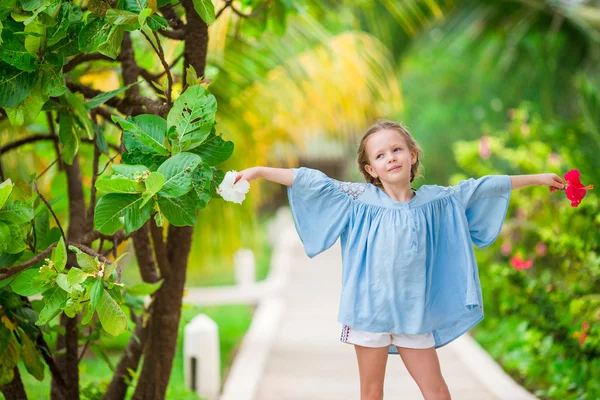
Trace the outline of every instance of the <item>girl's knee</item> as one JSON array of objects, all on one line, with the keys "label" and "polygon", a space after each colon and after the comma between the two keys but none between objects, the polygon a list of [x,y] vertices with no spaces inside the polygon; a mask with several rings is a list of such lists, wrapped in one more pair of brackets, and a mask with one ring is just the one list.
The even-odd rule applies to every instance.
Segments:
[{"label": "girl's knee", "polygon": [[427,400],[451,400],[451,398],[450,393],[446,384],[444,384],[434,388],[432,388],[423,393],[424,399]]},{"label": "girl's knee", "polygon": [[370,385],[365,387],[361,387],[361,400],[383,400],[384,390],[383,386],[379,385]]}]

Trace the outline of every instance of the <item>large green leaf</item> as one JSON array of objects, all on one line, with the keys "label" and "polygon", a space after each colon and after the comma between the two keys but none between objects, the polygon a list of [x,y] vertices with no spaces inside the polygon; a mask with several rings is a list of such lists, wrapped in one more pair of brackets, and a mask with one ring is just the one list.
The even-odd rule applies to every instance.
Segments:
[{"label": "large green leaf", "polygon": [[31,92],[37,84],[38,72],[29,72],[17,69],[4,62],[0,61],[0,108],[12,107],[22,102]]},{"label": "large green leaf", "polygon": [[59,141],[63,146],[61,154],[63,159],[66,164],[71,165],[75,156],[79,148],[79,136],[75,132],[73,128],[73,116],[68,112],[62,111],[60,112]]},{"label": "large green leaf", "polygon": [[17,224],[10,222],[6,222],[10,232],[10,236],[6,247],[5,252],[11,254],[16,254],[22,252],[27,247],[24,241],[22,229]]},{"label": "large green leaf", "polygon": [[0,254],[6,252],[6,250],[11,240],[11,231],[7,223],[0,221]]},{"label": "large green leaf", "polygon": [[9,178],[4,181],[4,182],[0,183],[0,209],[3,207],[6,201],[10,195],[14,186],[10,178]]},{"label": "large green leaf", "polygon": [[215,13],[214,6],[211,0],[193,0],[194,8],[195,10],[206,23],[207,24],[212,24],[215,20]]},{"label": "large green leaf", "polygon": [[226,141],[222,139],[221,135],[216,135],[213,128],[207,138],[203,141],[201,145],[190,151],[201,156],[204,163],[205,163],[211,166],[215,166],[227,160],[233,154],[234,148],[234,143],[231,141]]},{"label": "large green leaf", "polygon": [[[48,47],[46,51],[46,58],[51,64],[61,68],[63,67],[65,57],[76,55],[80,53],[79,46],[79,33],[83,26],[83,23],[74,23],[72,19],[78,14],[74,12],[76,6],[71,7],[71,13],[69,17],[70,25],[68,26],[66,36],[53,45]],[[82,13],[80,9],[78,13]]]},{"label": "large green leaf", "polygon": [[114,25],[107,23],[106,18],[99,18],[90,16],[87,23],[81,30],[79,36],[79,49],[84,53],[93,53],[97,51],[100,45],[108,41],[110,37],[112,29]]},{"label": "large green leaf", "polygon": [[88,138],[92,139],[94,134],[92,122],[88,115],[88,111],[84,104],[84,99],[82,93],[73,93],[67,89],[65,97],[69,105],[73,115],[77,124],[74,125],[87,134]]},{"label": "large green leaf", "polygon": [[106,290],[105,289],[96,309],[101,323],[104,330],[113,336],[117,336],[126,331],[127,329],[127,319],[123,311]]},{"label": "large green leaf", "polygon": [[69,285],[73,286],[77,284],[79,284],[83,282],[87,279],[87,274],[83,271],[81,269],[72,267],[69,271],[67,275],[67,281]]},{"label": "large green leaf", "polygon": [[140,209],[140,205],[143,200],[141,195],[137,194],[122,194],[112,193],[104,196],[100,199],[95,209],[94,223],[97,230],[105,234],[111,235],[121,227],[120,217],[124,217],[125,223],[125,231],[128,234],[138,229],[149,219],[152,212],[153,203],[150,202]]},{"label": "large green leaf", "polygon": [[167,117],[167,122],[168,126],[176,126],[176,132],[169,131],[169,137],[174,153],[186,151],[194,148],[200,145],[209,135],[214,124],[214,120],[217,106],[215,97],[200,85],[194,85],[184,92],[175,102]]},{"label": "large green leaf", "polygon": [[4,352],[0,353],[0,385],[4,385],[9,383],[13,381],[14,377],[14,370],[20,358],[20,351],[15,339],[11,335],[8,343]]},{"label": "large green leaf", "polygon": [[192,174],[201,161],[200,156],[188,152],[184,152],[176,155],[170,158],[161,165],[158,170],[165,178],[165,182],[159,193],[164,197],[178,197],[183,195],[190,191],[191,187]]},{"label": "large green leaf", "polygon": [[33,54],[37,53],[45,40],[47,28],[40,20],[38,17],[25,27],[24,32],[26,32],[24,43],[25,48],[28,52]]},{"label": "large green leaf", "polygon": [[100,301],[103,295],[104,291],[104,282],[102,278],[98,278],[100,279],[96,279],[90,291],[90,301],[92,309],[96,309],[96,308]]},{"label": "large green leaf", "polygon": [[57,245],[54,249],[54,256],[53,260],[56,268],[58,272],[62,272],[66,266],[67,258],[67,251],[62,235]]},{"label": "large green leaf", "polygon": [[85,253],[81,252],[77,252],[76,256],[77,262],[81,269],[88,274],[92,274],[97,272],[100,270],[97,259]]},{"label": "large green leaf", "polygon": [[115,60],[119,54],[121,49],[121,44],[123,40],[125,31],[123,27],[115,25],[112,26],[106,41],[98,46],[97,51]]},{"label": "large green leaf", "polygon": [[141,181],[145,176],[149,175],[149,170],[145,166],[141,165],[117,164],[111,166],[112,172],[132,180],[136,180]]},{"label": "large green leaf", "polygon": [[30,222],[34,216],[34,211],[32,206],[25,202],[21,200],[12,201],[8,200],[0,211],[0,221],[5,221],[12,222],[16,224],[22,224]]},{"label": "large green leaf", "polygon": [[43,106],[48,99],[47,95],[42,94],[40,79],[35,88],[23,102],[13,107],[5,108],[7,114],[10,122],[14,126],[19,126],[33,122],[40,112]]},{"label": "large green leaf", "polygon": [[61,288],[57,286],[46,291],[43,295],[45,301],[45,305],[40,312],[38,322],[37,320],[36,325],[43,325],[49,322],[56,316],[60,313],[62,307],[67,298],[68,293]]},{"label": "large green leaf", "polygon": [[17,275],[16,279],[12,281],[11,286],[14,292],[20,295],[25,296],[32,296],[39,293],[39,289],[32,285],[34,278],[39,276],[39,269],[32,267],[21,272]]},{"label": "large green leaf", "polygon": [[62,96],[66,91],[66,87],[63,73],[62,72],[62,68],[54,66],[47,64],[43,66],[41,81],[41,86],[42,94],[54,97]]},{"label": "large green leaf", "polygon": [[107,192],[112,193],[141,193],[145,191],[145,187],[143,183],[131,180],[126,178],[116,177],[106,177],[106,176],[97,180],[95,185],[97,189]]},{"label": "large green leaf", "polygon": [[110,8],[112,9],[107,10],[106,17],[108,23],[115,25],[138,25],[138,19],[139,13],[132,12],[126,10],[114,9]]},{"label": "large green leaf", "polygon": [[36,54],[28,52],[25,46],[25,35],[16,33],[25,31],[22,23],[18,23],[11,19],[4,20],[5,25],[2,31],[2,38],[3,42],[0,48],[0,59],[20,70],[27,71],[37,71],[39,59]]},{"label": "large green leaf", "polygon": [[71,6],[69,2],[63,2],[57,16],[55,25],[49,28],[47,32],[47,41],[46,46],[50,47],[57,43],[65,37],[66,37],[69,25],[69,19],[71,11]]},{"label": "large green leaf", "polygon": [[37,350],[36,346],[26,333],[22,330],[18,330],[20,331],[19,337],[21,341],[21,357],[26,368],[29,373],[35,377],[38,381],[42,381],[44,377],[44,370],[45,366],[41,359],[41,357]]},{"label": "large green leaf", "polygon": [[158,202],[160,210],[167,220],[172,224],[176,226],[191,226],[195,224],[196,220],[196,212],[194,199],[190,194],[180,197],[172,197],[168,198],[160,196],[159,195]]},{"label": "large green leaf", "polygon": [[142,195],[143,201],[140,207],[144,206],[154,195],[160,191],[163,186],[165,182],[165,177],[159,172],[152,172],[144,181],[146,189]]},{"label": "large green leaf", "polygon": [[194,172],[192,180],[192,192],[194,196],[195,206],[197,210],[204,209],[207,205],[211,198],[210,191],[210,187],[213,176],[212,169],[208,165],[203,163],[202,165],[198,166]]},{"label": "large green leaf", "polygon": [[162,286],[163,280],[153,283],[147,283],[145,282],[128,287],[127,290],[128,293],[133,296],[146,296],[152,294],[158,290]]},{"label": "large green leaf", "polygon": [[[134,150],[126,145],[130,144],[135,149],[148,153],[156,153],[168,156],[169,152],[164,145],[164,141],[166,128],[162,131],[162,127],[163,123],[159,121],[164,119],[154,116],[156,118],[149,118],[149,117],[134,119],[129,118],[125,119],[113,115],[112,119],[120,125],[125,132],[125,136],[129,136],[129,140],[125,141],[125,145],[129,152]],[[151,125],[151,129],[146,130],[148,125]]]},{"label": "large green leaf", "polygon": [[99,106],[103,104],[107,101],[121,93],[124,92],[137,83],[137,82],[130,84],[115,90],[103,93],[96,96],[84,102],[84,104],[88,110]]}]

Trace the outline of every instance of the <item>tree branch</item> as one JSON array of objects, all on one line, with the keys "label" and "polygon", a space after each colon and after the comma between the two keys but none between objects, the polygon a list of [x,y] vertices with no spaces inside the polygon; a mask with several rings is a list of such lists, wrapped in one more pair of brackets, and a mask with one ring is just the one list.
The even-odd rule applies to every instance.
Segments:
[{"label": "tree branch", "polygon": [[[57,141],[59,140],[57,136],[50,134],[35,134],[12,142],[0,147],[0,155],[7,152],[15,149],[23,145],[34,142],[48,140]],[[117,151],[120,151],[120,147],[110,143],[107,145]],[[94,143],[94,141],[86,138],[82,138],[81,141],[83,143]]]},{"label": "tree branch", "polygon": [[40,261],[44,259],[51,253],[53,248],[57,245],[57,243],[53,243],[46,249],[40,253],[36,256],[24,263],[19,265],[7,268],[2,268],[0,275],[0,281],[8,278],[22,271],[35,265]]},{"label": "tree branch", "polygon": [[185,30],[183,29],[178,29],[176,30],[160,30],[157,32],[168,38],[175,40],[184,40],[185,38]]},{"label": "tree branch", "polygon": [[160,278],[157,273],[151,245],[148,234],[148,226],[149,222],[146,222],[140,229],[132,234],[134,246],[137,258],[141,276],[144,282],[150,283],[154,283],[160,280]]},{"label": "tree branch", "polygon": [[90,54],[80,54],[70,60],[67,64],[63,66],[63,74],[67,73],[73,69],[78,65],[87,61],[98,60],[117,61],[109,57],[99,53],[94,53]]},{"label": "tree branch", "polygon": [[150,44],[153,49],[157,55],[161,63],[167,74],[168,81],[168,85],[167,90],[165,94],[167,102],[167,104],[171,104],[171,90],[173,83],[173,81],[169,66],[165,59],[164,54],[158,35],[154,31],[153,33],[157,42],[157,46],[155,46],[149,36],[143,31],[141,32]]},{"label": "tree branch", "polygon": [[157,226],[155,220],[152,218],[149,222],[151,235],[157,263],[162,279],[168,276],[170,268],[167,252],[166,244],[164,240],[163,233],[163,228]]}]

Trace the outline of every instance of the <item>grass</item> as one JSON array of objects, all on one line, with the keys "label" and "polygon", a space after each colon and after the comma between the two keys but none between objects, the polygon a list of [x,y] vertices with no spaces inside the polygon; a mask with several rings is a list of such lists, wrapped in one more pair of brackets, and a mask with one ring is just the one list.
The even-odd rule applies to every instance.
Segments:
[{"label": "grass", "polygon": [[[254,310],[252,306],[244,305],[229,305],[208,307],[184,306],[180,323],[176,352],[166,398],[182,400],[196,400],[201,398],[186,388],[184,384],[183,355],[183,328],[192,318],[200,313],[204,313],[216,322],[219,330],[220,342],[221,386],[225,380],[238,347],[251,322]],[[93,355],[84,357],[79,365],[80,375],[80,386],[83,392],[86,387],[90,394],[81,398],[96,398],[94,393],[101,393],[109,382],[113,374],[108,364],[101,359]],[[49,371],[46,367],[44,379],[41,383],[27,373],[22,363],[19,367],[25,388],[29,399],[45,399],[49,398],[51,380]],[[102,339],[102,345],[105,349],[111,362],[115,365],[118,361],[121,353],[129,339],[131,333],[124,333],[118,337]],[[126,398],[130,398],[134,391],[131,387]]]}]

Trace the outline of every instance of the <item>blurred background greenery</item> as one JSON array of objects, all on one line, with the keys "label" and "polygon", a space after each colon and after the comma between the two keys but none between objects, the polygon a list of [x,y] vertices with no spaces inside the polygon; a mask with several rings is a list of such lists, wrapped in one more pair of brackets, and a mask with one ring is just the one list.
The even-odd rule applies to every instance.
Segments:
[{"label": "blurred background greenery", "polygon": [[[361,181],[356,165],[357,140],[378,117],[404,121],[424,150],[425,178],[414,184],[452,184],[463,178],[492,174],[518,174],[552,172],[562,176],[570,169],[580,169],[583,185],[600,182],[600,103],[598,99],[600,2],[580,0],[494,0],[485,2],[464,0],[415,0],[398,2],[342,1],[297,2],[287,20],[285,33],[275,27],[262,32],[246,20],[239,30],[239,19],[229,10],[210,27],[209,60],[206,75],[218,100],[218,130],[236,145],[233,157],[222,166],[224,171],[259,165],[290,167],[302,165],[320,168],[339,179]],[[550,195],[546,188],[529,188],[514,192],[502,237],[489,248],[477,252],[485,301],[485,320],[473,331],[477,340],[525,387],[543,399],[600,399],[600,237],[597,189],[588,192],[579,208],[572,208],[562,192]],[[265,226],[278,207],[288,203],[282,186],[256,180],[242,206],[215,200],[199,215],[188,269],[188,287],[233,284],[233,253],[242,246],[253,250],[257,258],[258,280],[266,277],[271,256]],[[37,143],[17,154],[2,155],[6,176],[27,178],[52,162],[52,143]],[[76,71],[84,82],[104,91],[119,88],[119,71],[111,64],[99,62],[90,69]],[[37,123],[24,128],[0,126],[0,140],[5,143],[29,132],[46,132],[43,114]],[[51,170],[44,177],[39,189],[60,198],[66,193],[64,177]],[[251,310],[243,307],[216,314],[245,326],[249,324]],[[159,64],[152,51],[135,51],[139,64],[151,70]],[[92,148],[81,147],[82,171],[91,171]],[[510,263],[517,256],[535,261],[530,269],[517,271]],[[177,42],[165,42],[166,57],[173,60],[182,50]],[[64,218],[69,203],[63,198],[53,208]],[[124,278],[136,282],[134,265],[124,270]],[[106,138],[119,138],[117,128],[107,127]],[[137,50],[149,44],[132,34]],[[226,341],[238,343],[242,334],[235,331]],[[223,349],[226,364],[233,345]]]}]

